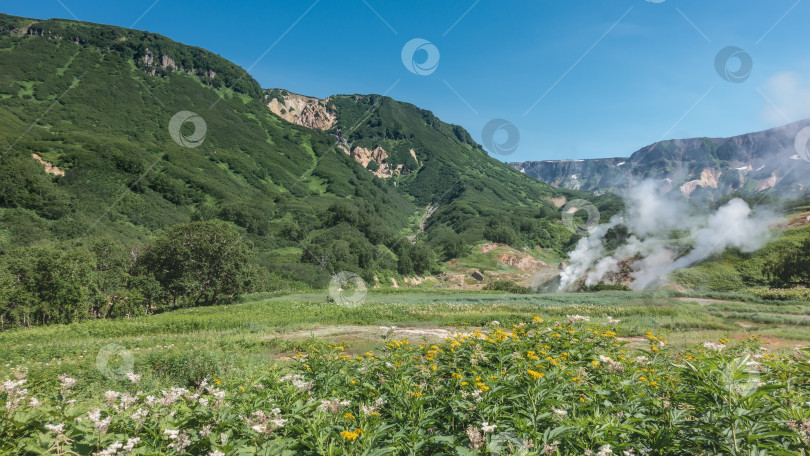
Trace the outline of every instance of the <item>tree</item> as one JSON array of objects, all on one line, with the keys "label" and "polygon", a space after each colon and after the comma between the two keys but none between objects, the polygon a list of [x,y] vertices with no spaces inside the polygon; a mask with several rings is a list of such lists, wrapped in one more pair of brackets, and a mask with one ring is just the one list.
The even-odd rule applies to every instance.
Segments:
[{"label": "tree", "polygon": [[799,246],[791,246],[782,250],[778,255],[776,259],[766,262],[763,272],[772,287],[777,288],[784,288],[798,286],[810,287],[810,238],[806,238]]},{"label": "tree", "polygon": [[7,284],[0,303],[0,312],[3,322],[28,326],[33,324],[68,323],[88,318],[92,302],[92,285],[94,281],[95,257],[87,250],[80,247],[65,250],[54,246],[38,246],[16,249],[8,252],[3,262],[7,282],[10,275],[11,283]]},{"label": "tree", "polygon": [[138,260],[141,273],[152,274],[162,288],[168,301],[174,306],[191,306],[219,304],[227,301],[248,289],[252,276],[252,270],[249,263],[253,253],[253,245],[242,240],[240,232],[230,223],[219,221],[198,221],[173,226],[163,231],[151,244]]}]

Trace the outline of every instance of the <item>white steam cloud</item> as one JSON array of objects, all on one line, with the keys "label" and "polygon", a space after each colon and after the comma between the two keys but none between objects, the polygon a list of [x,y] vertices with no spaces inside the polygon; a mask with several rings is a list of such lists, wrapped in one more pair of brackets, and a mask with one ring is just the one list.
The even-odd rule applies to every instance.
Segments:
[{"label": "white steam cloud", "polygon": [[[769,226],[776,216],[770,211],[760,211],[755,213],[743,199],[733,199],[710,215],[700,210],[679,197],[666,194],[660,184],[649,180],[643,182],[628,192],[625,198],[626,209],[624,214],[615,216],[606,224],[593,228],[588,237],[581,239],[569,258],[569,264],[560,275],[560,291],[565,289],[584,276],[586,285],[593,285],[604,279],[607,274],[620,272],[622,260],[633,259],[630,287],[635,290],[644,290],[673,271],[691,266],[730,247],[735,247],[744,252],[752,252],[764,245],[770,235]],[[603,241],[610,229],[622,225],[627,229],[628,238],[609,256]],[[682,245],[685,240],[692,246],[685,254],[676,247]]]}]

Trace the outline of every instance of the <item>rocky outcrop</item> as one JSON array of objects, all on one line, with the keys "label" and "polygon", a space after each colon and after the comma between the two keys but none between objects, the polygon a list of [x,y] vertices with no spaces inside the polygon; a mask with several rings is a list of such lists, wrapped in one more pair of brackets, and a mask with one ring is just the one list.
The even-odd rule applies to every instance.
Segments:
[{"label": "rocky outcrop", "polygon": [[177,67],[176,62],[170,57],[166,55],[162,55],[161,58],[161,66],[163,69],[167,69],[171,68],[176,69]]},{"label": "rocky outcrop", "polygon": [[772,174],[771,176],[765,179],[759,180],[757,183],[756,190],[757,192],[762,191],[773,188],[776,184],[778,180],[776,175]]},{"label": "rocky outcrop", "polygon": [[[157,59],[150,49],[147,48],[141,58],[141,62],[149,69],[148,73],[156,76],[158,67],[168,71],[176,71],[174,70],[186,71],[182,68],[178,67],[174,59],[169,56],[164,54],[159,56],[160,64],[157,64]],[[209,69],[208,74],[212,73],[215,75],[217,74]]]},{"label": "rocky outcrop", "polygon": [[[403,165],[399,164],[394,169],[390,168],[388,161],[389,154],[380,146],[372,150],[357,146],[350,151],[347,147],[341,144],[337,146],[345,153],[353,158],[365,168],[380,178],[389,178],[401,174]],[[369,165],[373,161],[378,165],[378,169],[369,169]]]},{"label": "rocky outcrop", "polygon": [[314,129],[327,130],[334,126],[337,121],[335,114],[328,109],[327,104],[330,98],[322,99],[295,94],[285,91],[280,91],[283,101],[279,101],[278,97],[271,97],[267,104],[268,108],[276,115],[291,123]]},{"label": "rocky outcrop", "polygon": [[691,196],[691,195],[697,187],[707,187],[717,189],[718,187],[718,180],[721,174],[718,170],[710,168],[705,168],[701,173],[700,179],[689,181],[680,186],[680,190],[683,195],[687,197]]}]

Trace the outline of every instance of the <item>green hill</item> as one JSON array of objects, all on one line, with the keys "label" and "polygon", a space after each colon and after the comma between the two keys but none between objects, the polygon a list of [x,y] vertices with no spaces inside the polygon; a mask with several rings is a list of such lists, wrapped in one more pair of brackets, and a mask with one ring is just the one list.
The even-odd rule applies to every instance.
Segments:
[{"label": "green hill", "polygon": [[[97,239],[111,240],[122,252],[120,273],[143,275],[131,269],[154,236],[167,227],[193,221],[224,220],[238,227],[244,241],[252,245],[254,274],[248,291],[323,287],[336,271],[355,271],[370,283],[389,283],[385,278],[435,273],[443,269],[442,261],[467,255],[476,241],[491,240],[522,249],[539,247],[561,254],[576,240],[560,223],[560,214],[549,198],[582,196],[576,192],[553,189],[488,156],[462,127],[444,123],[428,111],[378,95],[330,97],[328,108],[336,117],[331,129],[309,128],[285,121],[266,106],[280,91],[263,90],[245,70],[203,49],[184,45],[156,34],[110,26],[63,20],[38,20],[0,15],[0,246],[8,258],[41,257],[43,247],[66,253],[88,248]],[[347,154],[347,144],[387,148],[391,167],[402,165],[396,176],[379,177]],[[169,133],[172,117],[183,111],[195,112],[205,123],[205,135],[198,147],[186,147]],[[619,207],[618,199],[604,198],[595,201],[608,215]],[[191,139],[199,132],[187,121],[177,135]],[[104,259],[96,255],[91,261],[94,274],[101,274]],[[103,302],[113,292],[99,285],[97,301]]]}]

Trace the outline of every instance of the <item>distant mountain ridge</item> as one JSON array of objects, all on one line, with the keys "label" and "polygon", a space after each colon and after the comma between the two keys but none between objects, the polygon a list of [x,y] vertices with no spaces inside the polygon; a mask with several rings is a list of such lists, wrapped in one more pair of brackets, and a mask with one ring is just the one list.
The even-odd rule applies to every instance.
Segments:
[{"label": "distant mountain ridge", "polygon": [[686,197],[696,199],[715,199],[731,193],[754,195],[766,192],[781,196],[800,196],[810,190],[810,162],[800,159],[795,150],[794,141],[799,131],[810,125],[810,119],[767,130],[726,138],[698,138],[662,141],[643,148],[628,157],[596,159],[530,161],[509,163],[515,168],[529,175],[559,188],[581,190],[597,194],[612,193],[622,194],[642,180],[649,179],[659,180],[670,186],[671,191],[678,191]]}]

